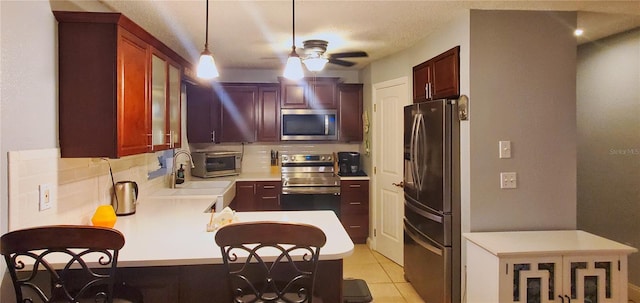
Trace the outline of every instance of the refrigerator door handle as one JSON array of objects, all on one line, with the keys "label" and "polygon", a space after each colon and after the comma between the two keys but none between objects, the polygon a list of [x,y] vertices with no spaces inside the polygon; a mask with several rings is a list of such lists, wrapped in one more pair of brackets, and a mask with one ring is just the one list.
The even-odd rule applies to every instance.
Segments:
[{"label": "refrigerator door handle", "polygon": [[428,212],[418,208],[419,207],[414,206],[412,202],[407,200],[405,200],[405,205],[409,208],[414,212],[432,221],[440,223],[443,223],[443,219],[442,217]]},{"label": "refrigerator door handle", "polygon": [[420,154],[420,149],[424,144],[426,133],[426,125],[425,120],[423,114],[418,114],[419,117],[417,122],[416,131],[416,152],[417,156],[416,165],[416,173],[418,181],[419,186],[419,190],[422,191],[423,182],[427,171],[426,162],[420,163],[420,159],[424,158]]},{"label": "refrigerator door handle", "polygon": [[444,255],[443,254],[443,249],[431,244],[431,240],[421,235],[417,232],[415,232],[416,228],[412,225],[405,219],[404,229],[408,236],[414,240],[417,244],[430,251],[440,256]]},{"label": "refrigerator door handle", "polygon": [[418,123],[419,115],[421,114],[416,114],[413,119],[411,136],[410,145],[410,161],[411,175],[417,189],[421,188],[420,187],[419,180],[417,180],[417,171],[416,150],[417,146],[416,141],[417,136],[416,135]]}]

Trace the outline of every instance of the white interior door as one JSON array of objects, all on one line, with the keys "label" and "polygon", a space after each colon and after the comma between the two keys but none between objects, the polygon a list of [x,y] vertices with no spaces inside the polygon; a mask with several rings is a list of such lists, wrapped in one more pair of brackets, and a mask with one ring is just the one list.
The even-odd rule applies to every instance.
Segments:
[{"label": "white interior door", "polygon": [[374,133],[373,147],[374,151],[373,158],[375,170],[374,181],[374,196],[375,202],[374,219],[375,223],[374,230],[374,249],[395,262],[401,265],[403,264],[403,229],[404,193],[402,188],[396,184],[400,184],[403,180],[403,107],[411,103],[408,94],[408,81],[407,77],[397,79],[378,83],[373,86],[374,90],[373,95],[375,111],[372,125]]}]

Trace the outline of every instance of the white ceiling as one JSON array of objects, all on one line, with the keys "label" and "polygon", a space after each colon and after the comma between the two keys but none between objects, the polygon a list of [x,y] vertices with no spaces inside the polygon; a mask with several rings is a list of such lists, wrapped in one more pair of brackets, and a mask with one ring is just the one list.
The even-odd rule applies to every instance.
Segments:
[{"label": "white ceiling", "polygon": [[[585,29],[585,35],[578,42],[593,40],[640,26],[640,0],[626,1],[540,1],[522,0],[500,1],[407,1],[393,0],[387,1],[365,0],[296,0],[295,8],[296,47],[302,47],[302,41],[309,39],[323,39],[329,41],[327,53],[362,50],[369,54],[368,58],[348,59],[358,64],[349,69],[360,69],[372,61],[385,57],[410,46],[469,9],[578,11],[578,26]],[[291,47],[292,31],[292,1],[286,0],[209,0],[209,48],[213,52],[219,68],[262,69],[282,68]],[[53,10],[120,11],[190,61],[195,63],[204,46],[206,0],[50,0]],[[330,64],[331,69],[345,69]]]}]

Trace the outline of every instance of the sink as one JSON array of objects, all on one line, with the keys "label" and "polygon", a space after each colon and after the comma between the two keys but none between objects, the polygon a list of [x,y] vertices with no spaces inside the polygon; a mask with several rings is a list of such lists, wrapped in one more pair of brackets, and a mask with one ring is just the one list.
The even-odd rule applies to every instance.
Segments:
[{"label": "sink", "polygon": [[172,199],[207,199],[212,200],[212,205],[204,211],[208,213],[215,204],[215,211],[221,211],[225,207],[234,199],[236,191],[235,182],[229,181],[192,181],[181,185],[177,188],[161,188],[149,194],[149,196],[153,198]]}]

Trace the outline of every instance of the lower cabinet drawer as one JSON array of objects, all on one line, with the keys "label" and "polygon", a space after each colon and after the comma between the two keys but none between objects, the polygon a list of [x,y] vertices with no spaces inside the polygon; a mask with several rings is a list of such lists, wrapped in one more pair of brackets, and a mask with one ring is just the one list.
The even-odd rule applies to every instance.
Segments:
[{"label": "lower cabinet drawer", "polygon": [[346,215],[360,215],[367,214],[367,216],[369,212],[369,208],[368,201],[344,201],[344,199],[341,203],[341,214]]},{"label": "lower cabinet drawer", "polygon": [[360,215],[352,215],[342,216],[341,221],[345,229],[351,238],[354,243],[365,243],[369,233],[369,214],[362,214]]}]

